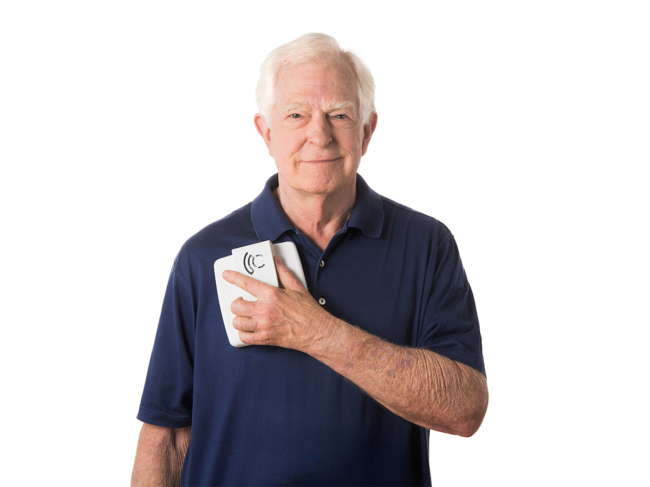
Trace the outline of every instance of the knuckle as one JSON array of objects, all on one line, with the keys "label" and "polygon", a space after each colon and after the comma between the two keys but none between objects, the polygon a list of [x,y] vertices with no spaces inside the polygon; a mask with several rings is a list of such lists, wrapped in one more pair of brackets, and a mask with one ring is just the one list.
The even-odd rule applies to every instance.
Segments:
[{"label": "knuckle", "polygon": [[281,295],[281,291],[278,287],[274,287],[269,290],[267,297],[270,301],[275,302],[279,301]]},{"label": "knuckle", "polygon": [[272,345],[273,343],[271,337],[269,333],[264,333],[259,336],[259,340],[260,344],[267,345]]},{"label": "knuckle", "polygon": [[243,279],[241,284],[241,288],[246,291],[250,288],[250,280],[246,278],[244,279]]},{"label": "knuckle", "polygon": [[267,307],[261,307],[258,311],[257,317],[260,319],[265,321],[268,320],[269,315],[269,311]]}]

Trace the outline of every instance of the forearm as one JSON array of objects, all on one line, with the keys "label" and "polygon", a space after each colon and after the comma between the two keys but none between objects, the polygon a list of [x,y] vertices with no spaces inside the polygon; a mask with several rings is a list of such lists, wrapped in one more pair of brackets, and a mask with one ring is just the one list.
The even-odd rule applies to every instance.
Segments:
[{"label": "forearm", "polygon": [[488,396],[486,379],[481,373],[469,367],[424,349],[408,348],[391,344],[336,318],[323,309],[285,266],[276,257],[276,267],[283,289],[267,285],[236,272],[224,271],[224,279],[259,298],[254,303],[238,299],[232,303],[231,310],[236,316],[232,321],[244,343],[255,345],[273,345],[297,350],[307,353],[354,383],[394,413],[410,421],[430,429],[469,437],[479,428],[487,408]]},{"label": "forearm", "polygon": [[332,317],[324,333],[313,342],[308,353],[357,385],[377,401],[396,414],[412,422],[433,430],[470,437],[479,427],[487,410],[488,396],[486,379],[481,373],[470,367],[424,349],[403,347],[391,344],[358,328]]},{"label": "forearm", "polygon": [[139,438],[131,483],[132,487],[142,487],[179,486],[183,465],[191,434],[191,427],[181,428],[165,428],[152,425],[144,424]]}]

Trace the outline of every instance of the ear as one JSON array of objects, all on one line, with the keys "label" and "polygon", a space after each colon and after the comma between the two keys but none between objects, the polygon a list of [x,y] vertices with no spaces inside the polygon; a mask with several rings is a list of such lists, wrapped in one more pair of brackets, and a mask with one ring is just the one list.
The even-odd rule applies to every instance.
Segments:
[{"label": "ear", "polygon": [[254,118],[255,125],[258,132],[262,137],[269,151],[269,153],[273,158],[273,153],[271,139],[270,134],[271,130],[265,119],[263,115],[259,113],[257,113]]},{"label": "ear", "polygon": [[377,112],[371,114],[370,118],[367,124],[364,125],[363,130],[364,132],[362,144],[362,157],[366,153],[369,143],[374,132],[376,128],[378,119]]}]

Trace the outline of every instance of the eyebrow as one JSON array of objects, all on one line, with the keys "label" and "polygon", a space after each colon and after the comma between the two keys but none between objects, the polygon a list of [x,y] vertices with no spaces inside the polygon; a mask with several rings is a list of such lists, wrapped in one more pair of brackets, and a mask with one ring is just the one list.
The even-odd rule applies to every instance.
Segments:
[{"label": "eyebrow", "polygon": [[338,110],[352,110],[356,115],[357,108],[355,104],[349,101],[344,101],[340,102],[336,102],[331,104],[326,107],[326,112],[330,112]]},{"label": "eyebrow", "polygon": [[282,110],[284,113],[296,110],[308,110],[310,107],[310,105],[305,103],[293,103],[286,105]]},{"label": "eyebrow", "polygon": [[[338,110],[352,110],[356,115],[356,105],[349,101],[341,101],[332,103],[326,106],[324,112],[329,113]],[[287,105],[281,110],[285,113],[296,110],[309,110],[313,107],[307,103],[291,103]]]}]

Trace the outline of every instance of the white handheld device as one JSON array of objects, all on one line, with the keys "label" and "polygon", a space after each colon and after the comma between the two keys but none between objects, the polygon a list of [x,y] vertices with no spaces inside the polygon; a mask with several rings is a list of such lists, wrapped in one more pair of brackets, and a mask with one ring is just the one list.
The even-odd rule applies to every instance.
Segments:
[{"label": "white handheld device", "polygon": [[231,311],[231,303],[239,297],[249,301],[255,301],[256,298],[238,287],[227,282],[223,279],[222,274],[225,270],[234,270],[270,285],[279,286],[275,265],[273,258],[274,254],[280,256],[283,264],[290,269],[301,284],[307,289],[307,284],[297,248],[293,242],[285,242],[273,245],[270,240],[231,250],[233,255],[224,257],[215,261],[214,267],[217,290],[223,321],[230,344],[235,347],[242,347],[249,346],[239,339],[239,332],[233,327],[232,322],[234,315]]}]

